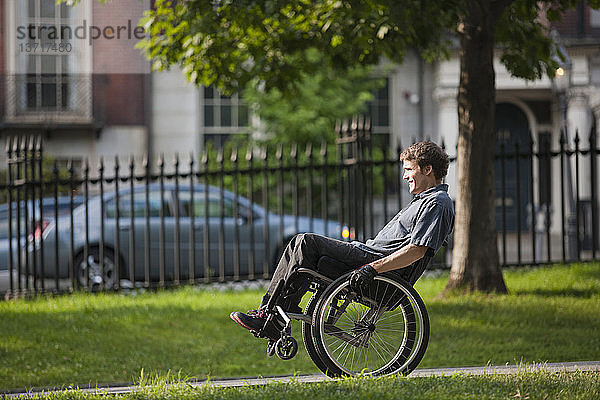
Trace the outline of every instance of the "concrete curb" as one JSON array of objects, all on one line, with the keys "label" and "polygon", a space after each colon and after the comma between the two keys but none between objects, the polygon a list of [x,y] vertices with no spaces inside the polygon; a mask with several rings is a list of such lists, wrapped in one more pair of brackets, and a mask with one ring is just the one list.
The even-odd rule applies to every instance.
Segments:
[{"label": "concrete curb", "polygon": [[[406,378],[429,377],[433,376],[476,375],[513,374],[527,372],[550,372],[554,373],[563,372],[593,372],[600,373],[600,361],[581,361],[577,362],[546,363],[534,364],[470,367],[427,368],[417,369]],[[263,377],[232,378],[209,380],[204,380],[188,383],[192,387],[201,387],[205,386],[226,387],[258,386],[275,383],[313,383],[334,380],[322,374],[309,374],[307,375]],[[91,394],[104,394],[108,395],[129,393],[141,389],[137,386],[131,385],[116,386],[77,388],[66,388],[60,389],[56,388],[36,389],[25,391],[0,392],[0,398],[32,398],[53,393],[63,392],[68,390]]]}]

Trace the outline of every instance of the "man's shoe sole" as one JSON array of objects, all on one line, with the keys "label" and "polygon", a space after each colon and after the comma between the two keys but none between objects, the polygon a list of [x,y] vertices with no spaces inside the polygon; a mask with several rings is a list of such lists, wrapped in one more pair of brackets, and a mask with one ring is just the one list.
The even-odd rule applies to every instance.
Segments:
[{"label": "man's shoe sole", "polygon": [[[246,329],[250,331],[254,334],[258,334],[258,331],[254,328],[249,326],[244,323],[237,317],[236,312],[232,312],[230,315],[230,318],[239,325]],[[273,338],[265,334],[266,335],[264,337],[270,340],[278,340],[279,338],[280,337],[274,338]]]}]

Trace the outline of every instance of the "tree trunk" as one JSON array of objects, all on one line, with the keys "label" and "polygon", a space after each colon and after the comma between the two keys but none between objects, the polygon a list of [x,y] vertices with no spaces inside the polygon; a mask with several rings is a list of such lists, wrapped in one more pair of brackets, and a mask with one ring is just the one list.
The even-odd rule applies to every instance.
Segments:
[{"label": "tree trunk", "polygon": [[468,13],[458,28],[461,45],[460,57],[461,69],[458,97],[459,131],[457,155],[457,188],[453,259],[450,275],[445,291],[453,289],[503,293],[507,291],[499,264],[495,216],[494,173],[495,129],[495,75],[493,63],[494,47],[494,33],[497,16],[491,6],[491,1],[471,1]]}]

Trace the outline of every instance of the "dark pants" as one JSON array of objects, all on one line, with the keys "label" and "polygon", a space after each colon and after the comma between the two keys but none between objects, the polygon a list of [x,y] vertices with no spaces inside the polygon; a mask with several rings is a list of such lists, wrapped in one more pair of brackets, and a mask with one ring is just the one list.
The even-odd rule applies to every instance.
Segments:
[{"label": "dark pants", "polygon": [[285,249],[275,271],[262,304],[266,304],[266,300],[272,295],[280,280],[285,280],[288,284],[278,304],[288,311],[294,312],[298,310],[298,305],[311,284],[306,276],[299,276],[294,274],[298,268],[308,268],[316,271],[319,257],[327,256],[339,261],[348,266],[345,271],[317,271],[331,277],[332,273],[339,276],[382,257],[381,254],[370,252],[350,243],[311,233],[295,235]]}]

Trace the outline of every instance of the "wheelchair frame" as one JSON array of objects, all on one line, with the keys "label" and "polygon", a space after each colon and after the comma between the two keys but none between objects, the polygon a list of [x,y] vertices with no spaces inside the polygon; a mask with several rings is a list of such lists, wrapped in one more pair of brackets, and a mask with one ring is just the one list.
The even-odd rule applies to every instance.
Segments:
[{"label": "wheelchair frame", "polygon": [[429,341],[429,318],[423,301],[413,287],[433,257],[433,252],[430,248],[425,256],[405,269],[388,272],[378,275],[366,293],[357,293],[350,289],[348,280],[350,272],[334,279],[321,273],[325,264],[348,268],[338,261],[325,256],[320,258],[316,270],[301,267],[294,273],[306,276],[311,282],[309,291],[313,293],[303,313],[286,312],[277,302],[287,286],[287,282],[281,280],[266,305],[267,321],[261,330],[254,333],[258,337],[267,337],[264,333],[267,325],[276,319],[284,322],[279,340],[269,340],[266,353],[270,356],[275,355],[284,360],[292,359],[298,352],[298,344],[291,331],[291,320],[302,321],[302,335],[305,347],[312,360],[321,371],[330,377],[368,375],[409,374],[423,358]]}]

